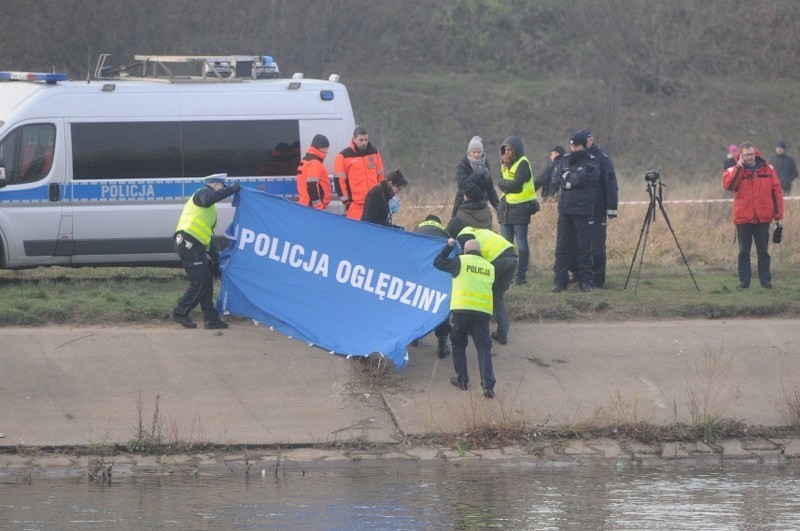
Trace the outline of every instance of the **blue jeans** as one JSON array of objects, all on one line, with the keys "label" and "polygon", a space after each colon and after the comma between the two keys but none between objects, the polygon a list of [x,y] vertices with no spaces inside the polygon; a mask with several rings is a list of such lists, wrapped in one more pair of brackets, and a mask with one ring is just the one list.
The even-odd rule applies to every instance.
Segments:
[{"label": "blue jeans", "polygon": [[518,259],[517,266],[517,279],[525,279],[528,267],[529,257],[530,253],[528,241],[528,224],[501,224],[501,235],[512,244],[516,243]]},{"label": "blue jeans", "polygon": [[749,287],[751,279],[751,265],[750,260],[751,246],[754,240],[757,253],[757,266],[759,279],[762,285],[771,284],[771,278],[770,267],[771,259],[768,253],[769,231],[770,223],[760,223],[756,224],[744,224],[736,225],[738,244],[739,244],[738,265],[738,274],[740,283]]}]

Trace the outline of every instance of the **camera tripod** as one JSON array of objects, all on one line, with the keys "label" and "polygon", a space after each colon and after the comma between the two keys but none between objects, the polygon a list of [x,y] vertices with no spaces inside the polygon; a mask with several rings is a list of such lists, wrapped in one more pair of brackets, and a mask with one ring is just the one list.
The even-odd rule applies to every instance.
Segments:
[{"label": "camera tripod", "polygon": [[638,293],[638,289],[650,225],[656,219],[656,204],[662,214],[673,237],[686,267],[698,292],[701,291],[697,283],[671,224],[669,218],[663,205],[663,185],[658,177],[652,179],[649,171],[646,176],[647,184],[647,190],[649,197],[649,205],[644,220],[640,235],[627,277],[625,282],[624,289],[627,289],[628,284],[640,247],[642,251],[640,256],[634,293]]}]

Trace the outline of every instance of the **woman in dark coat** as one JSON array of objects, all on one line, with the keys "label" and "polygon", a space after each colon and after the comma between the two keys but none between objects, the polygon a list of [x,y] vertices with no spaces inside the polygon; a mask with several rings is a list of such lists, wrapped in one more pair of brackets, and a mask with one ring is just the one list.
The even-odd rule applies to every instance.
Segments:
[{"label": "woman in dark coat", "polygon": [[492,180],[482,141],[479,136],[475,136],[470,141],[466,155],[458,164],[455,176],[457,184],[457,190],[451,217],[455,217],[459,208],[464,201],[465,189],[468,184],[474,184],[482,190],[484,195],[483,199],[489,202],[496,210],[500,201]]}]

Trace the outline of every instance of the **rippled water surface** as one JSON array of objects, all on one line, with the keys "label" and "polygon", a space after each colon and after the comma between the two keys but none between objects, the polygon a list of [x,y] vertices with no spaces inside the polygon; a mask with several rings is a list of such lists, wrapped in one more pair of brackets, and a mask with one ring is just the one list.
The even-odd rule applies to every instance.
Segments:
[{"label": "rippled water surface", "polygon": [[254,471],[248,476],[231,469],[196,475],[186,472],[165,475],[149,474],[113,478],[110,484],[91,482],[85,478],[0,476],[0,529],[480,529],[688,529],[800,529],[800,485],[797,466],[647,469],[609,466],[551,467],[526,463],[469,463],[458,465],[435,462],[402,463],[372,462],[332,466],[303,465],[286,470]]}]

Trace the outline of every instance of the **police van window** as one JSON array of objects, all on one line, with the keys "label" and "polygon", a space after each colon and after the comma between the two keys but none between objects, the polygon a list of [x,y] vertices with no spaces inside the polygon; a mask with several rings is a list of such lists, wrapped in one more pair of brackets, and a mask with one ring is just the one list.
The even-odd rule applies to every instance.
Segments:
[{"label": "police van window", "polygon": [[0,144],[0,160],[5,168],[6,180],[11,184],[20,184],[38,181],[48,175],[52,166],[56,137],[56,127],[52,124],[33,124],[20,127],[7,134]]},{"label": "police van window", "polygon": [[73,178],[77,180],[104,180],[127,179],[168,178],[182,177],[179,122],[116,122],[114,123],[72,123],[71,129],[73,152]]},{"label": "police van window", "polygon": [[295,175],[300,161],[299,138],[299,122],[295,120],[279,120],[259,121],[196,121],[182,123],[184,159],[184,172],[187,177],[208,175],[215,173],[227,173],[230,177],[262,175],[268,176]]},{"label": "police van window", "polygon": [[300,161],[299,138],[299,122],[295,120],[245,121],[130,122],[122,123],[73,123],[71,127],[73,150],[73,178],[77,180],[96,180],[199,177],[215,173],[226,173],[231,176],[276,175],[295,175]]}]

